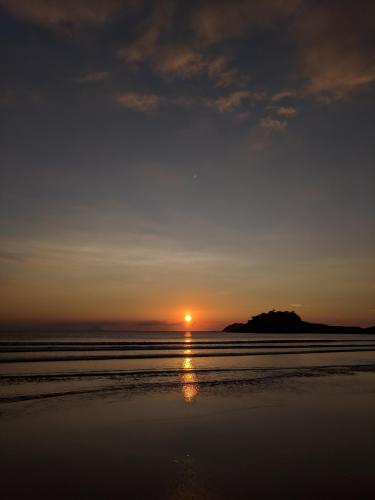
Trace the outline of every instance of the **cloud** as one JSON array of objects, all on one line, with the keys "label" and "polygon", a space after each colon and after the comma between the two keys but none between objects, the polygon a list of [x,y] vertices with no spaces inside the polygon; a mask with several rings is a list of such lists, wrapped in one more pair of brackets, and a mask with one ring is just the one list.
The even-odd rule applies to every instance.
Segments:
[{"label": "cloud", "polygon": [[297,95],[295,91],[286,90],[278,92],[272,96],[271,101],[276,102],[283,100],[287,98],[294,97]]},{"label": "cloud", "polygon": [[289,117],[295,116],[297,113],[297,112],[296,108],[290,106],[288,107],[280,107],[276,109],[276,113],[280,116]]},{"label": "cloud", "polygon": [[107,71],[95,71],[84,74],[76,80],[79,83],[86,83],[104,81],[109,79],[111,74]]},{"label": "cloud", "polygon": [[278,107],[273,105],[266,106],[266,110],[277,115],[286,119],[294,117],[297,113],[297,109],[295,107],[291,106],[282,106]]},{"label": "cloud", "polygon": [[150,64],[155,72],[164,77],[168,77],[172,78],[177,77],[188,79],[200,75],[205,75],[210,79],[214,81],[217,87],[227,87],[236,83],[245,84],[245,79],[241,77],[236,69],[231,66],[231,57],[222,54],[216,55],[205,55],[197,49],[186,46],[178,46],[171,44],[157,47],[149,59]]},{"label": "cloud", "polygon": [[288,121],[274,118],[270,116],[262,117],[257,125],[251,128],[246,141],[246,150],[253,156],[268,154],[271,150],[271,143],[281,134],[285,133],[288,125]]},{"label": "cloud", "polygon": [[[225,47],[222,53],[224,42],[235,42],[260,30],[279,30],[293,41],[297,65],[293,73],[297,83],[292,90],[288,89],[277,92],[270,98],[274,102],[293,97],[312,96],[329,101],[345,97],[355,90],[375,82],[375,54],[372,38],[375,27],[375,3],[371,0],[356,2],[352,0],[333,0],[329,2],[312,2],[308,0],[264,0],[260,2],[253,0],[205,0],[190,3],[186,7],[181,0],[160,0],[147,3],[142,0],[0,0],[0,8],[21,20],[53,28],[87,25],[103,25],[124,12],[133,14],[143,6],[142,15],[133,19],[131,32],[134,38],[128,45],[117,50],[119,56],[130,65],[147,64],[154,73],[165,79],[181,78],[188,79],[204,75],[218,87],[236,86],[242,91],[247,81],[244,72],[234,66],[235,43]],[[107,72],[94,72],[80,77],[80,82],[101,81],[108,78]]]},{"label": "cloud", "polygon": [[151,27],[136,39],[134,43],[127,47],[120,48],[117,52],[119,56],[129,63],[138,63],[142,61],[154,53],[155,49],[159,36],[159,29],[156,27]]},{"label": "cloud", "polygon": [[231,60],[228,56],[224,55],[219,55],[212,58],[207,64],[206,68],[208,76],[212,79],[216,80],[216,85],[219,87],[226,87],[243,80],[240,76],[238,71],[231,66]]},{"label": "cloud", "polygon": [[204,55],[201,51],[186,44],[185,45],[172,43],[158,44],[158,29],[153,29],[148,31],[139,39],[133,44],[128,47],[120,49],[117,54],[129,63],[147,63],[155,73],[164,78],[180,78],[187,79],[192,78],[198,75],[205,75],[216,82],[216,87],[225,87],[239,81],[244,81],[240,77],[237,70],[231,67],[231,61],[229,57],[223,54],[210,56]]},{"label": "cloud", "polygon": [[171,45],[167,46],[161,47],[153,54],[151,63],[155,71],[161,75],[178,76],[185,78],[188,78],[201,72],[207,66],[201,54],[187,47],[180,47]]},{"label": "cloud", "polygon": [[153,71],[164,78],[173,78],[177,77],[187,79],[203,74],[215,81],[218,87],[224,87],[229,85],[239,78],[238,72],[230,66],[231,60],[227,54],[207,55],[194,37],[182,38],[177,42],[173,32],[177,3],[169,0],[158,1],[155,8],[148,17],[139,24],[137,28],[138,34],[132,43],[117,50],[117,55],[130,64],[138,64],[145,63],[149,65]]},{"label": "cloud", "polygon": [[145,112],[156,111],[162,104],[166,105],[191,108],[195,106],[211,109],[221,113],[231,113],[236,112],[240,121],[244,119],[248,116],[248,112],[243,110],[244,107],[264,98],[264,94],[247,90],[238,90],[215,99],[208,97],[187,95],[183,95],[175,97],[170,97],[167,95],[160,95],[148,93],[133,92],[133,91],[115,95],[115,101],[120,104],[136,111]]},{"label": "cloud", "polygon": [[235,91],[226,96],[222,96],[215,100],[209,101],[208,105],[211,107],[216,109],[221,112],[229,112],[233,111],[241,106],[245,101],[254,100],[258,100],[262,98],[262,94],[258,94],[247,90],[238,90],[240,91]]},{"label": "cloud", "polygon": [[245,0],[235,0],[230,2],[223,0],[207,0],[199,3],[193,14],[191,22],[192,28],[201,41],[209,45],[221,42],[228,39],[232,39],[241,37],[247,34],[254,29],[262,27],[270,27],[280,20],[289,16],[295,11],[302,2],[302,0],[264,0],[260,2]]},{"label": "cloud", "polygon": [[[12,15],[20,19],[38,24],[49,26],[54,26],[62,24],[81,24],[102,24],[109,20],[114,14],[118,10],[125,4],[120,0],[63,0],[0,0],[0,5]],[[131,2],[126,2],[128,6],[136,5],[135,1]]]},{"label": "cloud", "polygon": [[308,93],[324,95],[329,99],[338,99],[344,97],[352,91],[375,81],[375,62],[371,61],[371,56],[359,47],[345,47],[341,45],[327,41],[305,50],[303,63],[305,71],[309,80],[307,86]]},{"label": "cloud", "polygon": [[207,0],[199,3],[192,13],[192,29],[196,36],[195,45],[199,43],[204,47],[247,36],[257,30],[273,29],[283,21],[288,21],[284,25],[286,32],[296,43],[298,77],[301,83],[299,88],[278,92],[271,99],[275,102],[289,97],[314,95],[327,101],[345,97],[354,90],[375,82],[375,48],[371,41],[375,26],[375,3],[371,0],[356,2],[349,0],[334,0],[330,2],[309,2],[305,0],[268,0],[261,2],[254,2],[246,0],[237,0],[232,2]]},{"label": "cloud", "polygon": [[162,96],[154,94],[145,94],[137,92],[129,92],[117,95],[115,99],[118,103],[134,110],[144,112],[154,111],[159,108],[161,104],[165,104],[174,106],[189,107],[197,106],[209,108],[222,113],[228,113],[241,111],[245,103],[251,103],[262,98],[262,94],[246,90],[234,91],[224,96],[215,99],[198,96],[179,96],[175,98],[171,98],[166,95]]},{"label": "cloud", "polygon": [[155,3],[155,7],[147,17],[137,27],[138,34],[130,44],[117,50],[118,55],[128,63],[133,64],[147,63],[159,76],[171,78],[178,77],[187,79],[204,74],[216,82],[216,86],[224,87],[237,83],[244,84],[244,79],[237,69],[231,66],[232,61],[228,54],[207,54],[207,46],[227,38],[236,38],[245,34],[253,25],[262,26],[272,24],[274,20],[291,14],[302,0],[266,0],[261,3],[238,0],[230,3],[223,1],[207,1],[199,3],[197,7],[192,7],[190,13],[186,14],[191,21],[191,26],[186,26],[185,20],[181,29],[185,33],[176,40],[177,9],[181,4],[168,0],[164,0]]},{"label": "cloud", "polygon": [[287,122],[269,117],[261,118],[260,125],[262,128],[271,130],[280,131],[284,130],[287,126]]},{"label": "cloud", "polygon": [[306,80],[305,93],[315,95],[328,101],[343,98],[356,89],[367,85],[375,81],[375,49],[370,40],[375,29],[375,6],[374,2],[367,0],[356,2],[345,0],[336,0],[328,3],[318,4],[313,3],[301,11],[301,15],[296,17],[294,29],[300,46],[300,67]]},{"label": "cloud", "polygon": [[137,92],[128,92],[121,94],[117,95],[115,99],[118,103],[126,107],[135,111],[142,112],[149,112],[157,110],[159,108],[161,101],[161,97],[155,94],[149,94]]},{"label": "cloud", "polygon": [[144,20],[140,24],[137,28],[138,34],[133,42],[129,46],[121,48],[117,51],[119,56],[129,63],[139,63],[151,57],[157,53],[159,43],[162,33],[168,33],[172,26],[175,9],[175,3],[171,0],[159,0],[156,4],[156,6],[149,16]]}]

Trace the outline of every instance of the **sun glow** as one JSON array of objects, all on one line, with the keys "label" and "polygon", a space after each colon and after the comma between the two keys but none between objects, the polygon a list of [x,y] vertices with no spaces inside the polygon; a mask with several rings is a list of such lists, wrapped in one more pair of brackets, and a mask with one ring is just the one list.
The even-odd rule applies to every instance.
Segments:
[{"label": "sun glow", "polygon": [[190,313],[186,313],[188,314],[185,314],[184,318],[186,323],[190,323],[192,321],[192,317]]}]

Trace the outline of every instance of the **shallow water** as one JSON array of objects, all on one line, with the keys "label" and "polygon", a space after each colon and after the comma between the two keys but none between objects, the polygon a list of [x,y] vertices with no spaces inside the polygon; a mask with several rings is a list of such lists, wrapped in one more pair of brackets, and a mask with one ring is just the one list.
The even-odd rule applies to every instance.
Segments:
[{"label": "shallow water", "polygon": [[132,498],[220,499],[235,498],[328,498],[373,498],[375,453],[375,335],[259,335],[185,332],[140,334],[91,332],[87,334],[43,334],[2,336],[0,340],[0,401],[2,489],[7,499],[46,498]]}]

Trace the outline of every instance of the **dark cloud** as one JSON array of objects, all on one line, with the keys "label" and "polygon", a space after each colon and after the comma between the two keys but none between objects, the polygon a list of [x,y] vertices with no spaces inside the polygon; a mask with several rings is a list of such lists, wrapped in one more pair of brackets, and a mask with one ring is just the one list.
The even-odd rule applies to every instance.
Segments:
[{"label": "dark cloud", "polygon": [[108,80],[110,77],[110,72],[106,71],[93,71],[84,74],[75,80],[79,83],[83,83],[98,82]]},{"label": "dark cloud", "polygon": [[0,0],[0,5],[11,14],[20,19],[47,26],[55,26],[67,23],[102,24],[109,20],[119,9],[125,5],[132,7],[136,5],[136,1],[125,2],[121,0],[52,0]]},{"label": "dark cloud", "polygon": [[168,0],[164,0],[156,3],[154,8],[146,18],[140,22],[137,28],[138,34],[131,43],[117,51],[118,55],[126,62],[130,64],[138,64],[145,63],[149,65],[155,73],[164,78],[173,78],[177,77],[187,79],[204,74],[216,82],[218,86],[228,86],[238,77],[238,73],[231,65],[231,58],[226,54],[210,55],[205,52],[195,38],[187,37],[183,40],[177,41],[173,29],[178,3]]},{"label": "dark cloud", "polygon": [[155,71],[161,75],[170,76],[178,76],[184,78],[189,78],[202,72],[206,68],[206,63],[202,55],[198,52],[188,47],[184,46],[172,45],[173,44],[159,47],[152,58],[152,64]]},{"label": "dark cloud", "polygon": [[[166,0],[152,4],[153,8],[137,27],[137,35],[129,44],[119,49],[118,54],[128,64],[146,64],[156,76],[169,80],[179,78],[184,80],[206,78],[212,85],[211,93],[216,94],[215,89],[228,87],[232,91],[219,96],[201,96],[201,103],[222,112],[240,108],[250,94],[254,95],[254,78],[251,74],[251,63],[236,58],[236,50],[248,39],[250,43],[255,32],[265,31],[269,33],[276,31],[288,41],[290,66],[285,77],[294,83],[288,87],[282,86],[265,100],[270,84],[277,88],[279,82],[275,74],[272,79],[256,81],[257,93],[262,95],[264,104],[288,99],[289,103],[274,110],[277,115],[289,118],[297,114],[293,100],[314,96],[327,102],[349,95],[354,90],[372,83],[375,79],[374,49],[371,42],[375,16],[374,3],[367,1],[355,4],[349,1],[324,3],[305,0],[267,0],[263,2],[236,0],[232,2],[207,0],[193,4],[179,27],[179,35],[175,34],[181,2]],[[198,103],[199,97],[181,95],[172,102],[180,104],[182,100]],[[267,72],[268,59],[257,61]],[[233,43],[230,51],[223,44]],[[273,123],[265,116],[265,124]],[[284,122],[280,122],[280,127],[284,127]]]},{"label": "dark cloud", "polygon": [[136,35],[132,43],[118,50],[119,56],[129,63],[138,63],[153,58],[158,51],[162,34],[165,34],[171,31],[175,12],[175,3],[171,0],[160,0],[156,5],[136,27]]},{"label": "dark cloud", "polygon": [[294,24],[294,28],[297,39],[300,65],[302,76],[306,79],[305,92],[325,98],[327,101],[344,97],[354,90],[374,82],[375,78],[375,46],[374,41],[375,19],[375,2],[365,0],[358,2],[343,0],[339,1],[307,3],[296,18]]},{"label": "dark cloud", "polygon": [[148,112],[157,110],[162,105],[169,105],[183,107],[193,107],[208,108],[216,111],[220,113],[232,113],[247,109],[260,100],[264,99],[264,94],[247,90],[236,90],[216,98],[197,96],[179,96],[175,98],[165,95],[163,96],[150,93],[144,93],[131,91],[118,94],[115,97],[115,101],[119,104],[136,111],[143,112]]},{"label": "dark cloud", "polygon": [[297,92],[294,90],[285,90],[278,92],[272,96],[270,100],[273,102],[278,102],[286,99],[291,98],[298,96],[298,92]]},{"label": "dark cloud", "polygon": [[[281,89],[274,94],[273,100],[292,95],[314,95],[328,101],[348,96],[353,90],[372,84],[375,79],[375,58],[373,34],[375,29],[375,3],[369,0],[354,2],[350,0],[334,0],[328,3],[305,0],[265,0],[261,2],[253,0],[206,0],[186,6],[183,2],[176,0],[162,0],[145,4],[142,0],[34,0],[0,0],[0,7],[18,19],[51,27],[66,25],[102,25],[112,20],[117,13],[127,12],[131,15],[137,11],[133,40],[118,50],[118,54],[128,64],[146,63],[160,77],[189,79],[205,75],[218,87],[237,86],[246,86],[246,77],[243,73],[244,64],[235,65],[232,57],[222,52],[222,43],[234,41],[240,43],[256,31],[282,31],[294,44],[295,72],[296,82],[294,89]],[[107,78],[106,72],[95,72],[80,81],[99,81]],[[212,53],[211,47],[220,46],[219,53]],[[182,7],[185,15],[181,21]]]},{"label": "dark cloud", "polygon": [[263,94],[255,92],[248,90],[236,90],[227,95],[223,95],[215,100],[209,102],[209,106],[221,112],[230,112],[242,107],[244,103],[248,102],[261,100],[263,98]]},{"label": "dark cloud", "polygon": [[303,0],[264,0],[261,2],[257,1],[239,0],[228,2],[224,0],[215,1],[207,0],[199,3],[198,7],[193,11],[191,24],[194,31],[202,42],[209,45],[218,43],[225,40],[243,37],[249,34],[252,30],[266,27],[268,28],[272,27],[281,20],[287,18],[292,15],[301,4]]},{"label": "dark cloud", "polygon": [[289,106],[283,106],[276,109],[276,113],[281,116],[287,117],[291,117],[296,115],[297,111],[296,108]]},{"label": "dark cloud", "polygon": [[120,94],[116,96],[116,100],[119,104],[124,106],[130,109],[141,112],[147,112],[154,111],[159,108],[161,101],[161,97],[155,94],[151,94],[136,92],[125,92],[127,93]]},{"label": "dark cloud", "polygon": [[285,120],[281,120],[270,117],[266,117],[261,119],[260,124],[261,127],[267,129],[281,131],[279,130],[283,130],[287,127],[287,123]]}]

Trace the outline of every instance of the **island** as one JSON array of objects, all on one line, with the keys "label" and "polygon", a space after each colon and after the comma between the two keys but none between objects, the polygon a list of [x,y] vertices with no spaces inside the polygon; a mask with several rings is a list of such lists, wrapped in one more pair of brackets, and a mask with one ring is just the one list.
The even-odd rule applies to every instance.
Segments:
[{"label": "island", "polygon": [[307,322],[302,320],[300,316],[294,311],[280,311],[273,310],[253,316],[247,323],[234,323],[227,326],[222,330],[225,332],[250,333],[354,333],[375,333],[375,326],[364,328],[356,326],[338,326]]}]

